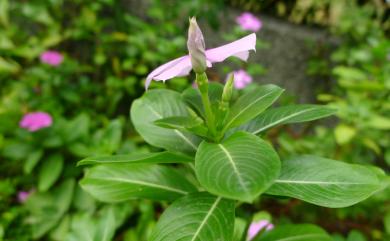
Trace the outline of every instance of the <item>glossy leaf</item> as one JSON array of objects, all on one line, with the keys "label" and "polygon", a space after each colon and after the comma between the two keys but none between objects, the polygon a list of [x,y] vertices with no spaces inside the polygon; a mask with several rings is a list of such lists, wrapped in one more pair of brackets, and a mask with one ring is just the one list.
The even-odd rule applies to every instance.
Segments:
[{"label": "glossy leaf", "polygon": [[208,191],[214,194],[229,198],[250,202],[270,186],[279,174],[280,168],[280,161],[278,155],[270,145],[257,136],[243,132],[237,132],[219,144],[214,143],[202,142],[195,157],[195,164],[196,174],[201,185]]},{"label": "glossy leaf", "polygon": [[175,241],[179,240],[184,241],[198,241],[215,240],[231,241],[233,236],[235,212],[235,202],[233,201],[214,196],[207,193],[192,193],[177,200],[169,207],[165,211],[160,218],[154,231],[151,236],[150,241]]},{"label": "glossy leaf", "polygon": [[310,224],[298,224],[296,225],[284,225],[278,226],[270,231],[266,231],[263,235],[260,235],[260,237],[256,237],[253,241],[332,241],[333,239],[321,228],[317,226]]},{"label": "glossy leaf", "polygon": [[199,141],[198,137],[185,131],[162,128],[154,124],[154,121],[164,118],[175,116],[189,116],[185,103],[182,101],[179,93],[170,90],[160,89],[147,91],[143,97],[133,102],[131,109],[131,118],[134,125],[139,134],[151,145],[173,151],[194,152],[196,151]]},{"label": "glossy leaf", "polygon": [[243,130],[255,134],[259,133],[274,126],[279,125],[291,123],[297,123],[315,120],[329,116],[335,113],[335,109],[326,106],[316,105],[293,105],[287,106],[279,107],[267,110],[248,123],[234,129],[239,130]]},{"label": "glossy leaf", "polygon": [[180,129],[191,128],[202,124],[203,122],[200,118],[196,118],[188,116],[174,116],[176,117],[171,117],[159,119],[153,123],[157,125],[164,128],[175,129]]},{"label": "glossy leaf", "polygon": [[307,155],[298,157],[282,162],[282,169],[279,177],[267,192],[267,194],[293,197],[311,203],[321,206],[337,208],[350,206],[367,198],[375,192],[384,187],[378,177],[378,172],[370,168],[359,165],[350,164],[314,156]]},{"label": "glossy leaf", "polygon": [[63,156],[59,154],[55,154],[50,156],[46,159],[41,167],[39,174],[38,181],[38,190],[41,191],[47,191],[57,180],[60,176],[63,168],[64,162]]},{"label": "glossy leaf", "polygon": [[80,183],[83,189],[99,200],[106,202],[115,202],[124,201],[136,198],[143,198],[155,200],[174,200],[179,197],[188,193],[196,191],[196,188],[186,179],[173,168],[163,166],[146,164],[125,164],[110,164],[97,166],[90,169]]},{"label": "glossy leaf", "polygon": [[240,97],[231,108],[225,125],[225,130],[234,127],[238,126],[249,121],[258,115],[271,105],[281,95],[284,90],[274,85],[263,85],[263,86],[256,88]]},{"label": "glossy leaf", "polygon": [[86,158],[77,163],[79,165],[102,164],[117,163],[140,164],[142,163],[147,164],[171,163],[186,163],[194,160],[190,157],[182,154],[165,151],[166,152],[152,153],[137,153],[126,155],[99,156],[95,156]]}]

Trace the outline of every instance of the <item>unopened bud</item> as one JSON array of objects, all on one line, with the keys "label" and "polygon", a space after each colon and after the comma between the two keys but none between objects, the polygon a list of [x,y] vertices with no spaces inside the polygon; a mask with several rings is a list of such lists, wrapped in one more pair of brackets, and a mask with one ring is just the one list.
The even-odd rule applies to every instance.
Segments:
[{"label": "unopened bud", "polygon": [[190,23],[188,33],[188,38],[187,45],[189,52],[190,57],[193,70],[197,73],[204,73],[207,67],[206,65],[205,46],[203,35],[198,25],[195,17],[194,17],[190,19]]},{"label": "unopened bud", "polygon": [[229,102],[232,96],[233,90],[234,79],[234,75],[232,72],[228,77],[223,90],[222,98],[222,102]]}]

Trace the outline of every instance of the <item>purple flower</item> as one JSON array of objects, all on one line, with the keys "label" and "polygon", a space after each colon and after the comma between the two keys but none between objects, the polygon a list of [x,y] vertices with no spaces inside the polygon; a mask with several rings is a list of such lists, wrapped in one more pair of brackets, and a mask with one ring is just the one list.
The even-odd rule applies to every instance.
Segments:
[{"label": "purple flower", "polygon": [[197,23],[195,18],[194,17],[190,19],[190,24],[188,32],[188,36],[187,47],[189,51],[189,54],[193,70],[197,73],[202,74],[200,73],[204,73],[207,68],[205,52],[205,44],[203,35]]},{"label": "purple flower", "polygon": [[51,50],[43,52],[40,56],[40,59],[42,63],[45,63],[49,65],[56,66],[60,65],[63,61],[63,57],[62,54],[56,51],[49,51]]},{"label": "purple flower", "polygon": [[[256,35],[253,33],[231,43],[216,48],[210,49],[205,52],[206,57],[206,61],[207,67],[211,67],[213,63],[220,62],[224,61],[227,57],[233,56],[237,57],[245,61],[248,59],[250,50],[255,50],[256,40]],[[150,84],[152,80],[161,81],[165,81],[172,78],[180,76],[185,76],[189,74],[192,68],[191,61],[189,55],[186,55],[170,61],[160,66],[154,70],[147,76],[145,85],[146,90]]]},{"label": "purple flower", "polygon": [[31,191],[19,191],[17,197],[19,203],[23,203],[27,200],[31,193]]},{"label": "purple flower", "polygon": [[246,86],[252,82],[252,76],[251,76],[244,70],[241,69],[233,72],[234,76],[234,87],[237,89],[242,89],[246,87]]},{"label": "purple flower", "polygon": [[274,225],[267,220],[260,220],[258,221],[252,222],[249,228],[248,233],[248,240],[252,240],[260,231],[264,229],[269,230],[273,229],[274,227]]},{"label": "purple flower", "polygon": [[19,127],[26,129],[31,132],[37,131],[38,130],[42,128],[48,127],[52,125],[52,118],[48,113],[42,112],[32,112],[24,115],[22,119],[19,123]]},{"label": "purple flower", "polygon": [[260,19],[259,19],[251,13],[248,12],[244,12],[246,13],[243,13],[239,16],[236,19],[236,23],[240,25],[243,30],[247,30],[256,32],[260,30],[262,26],[262,23]]}]

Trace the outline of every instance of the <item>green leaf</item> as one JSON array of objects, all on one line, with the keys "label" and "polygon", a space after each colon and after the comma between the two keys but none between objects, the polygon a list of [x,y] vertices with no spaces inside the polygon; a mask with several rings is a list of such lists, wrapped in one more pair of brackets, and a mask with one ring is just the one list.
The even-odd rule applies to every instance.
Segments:
[{"label": "green leaf", "polygon": [[121,142],[123,125],[121,120],[120,119],[116,119],[111,121],[110,122],[104,130],[98,130],[95,134],[93,139],[97,142],[96,143],[95,147],[97,152],[103,154],[111,154],[119,149]]},{"label": "green leaf", "polygon": [[332,238],[321,228],[317,226],[310,224],[299,224],[297,225],[281,225],[271,230],[266,232],[261,236],[252,241],[315,241],[332,241]]},{"label": "green leaf", "polygon": [[114,208],[112,207],[107,207],[107,208],[103,210],[102,217],[103,217],[98,223],[98,227],[97,227],[94,241],[111,241],[114,237],[116,226],[116,221],[115,217]]},{"label": "green leaf", "polygon": [[131,118],[134,125],[139,134],[145,139],[145,141],[152,145],[173,151],[195,152],[200,141],[198,137],[182,130],[174,130],[162,128],[154,124],[154,121],[164,118],[175,116],[189,116],[185,103],[182,101],[179,93],[170,90],[160,89],[147,91],[143,97],[133,102],[131,109]]},{"label": "green leaf", "polygon": [[337,208],[350,206],[367,198],[375,192],[383,188],[378,177],[379,173],[369,168],[359,165],[349,164],[319,157],[306,155],[298,157],[282,162],[282,171],[279,177],[267,192],[267,194],[293,197],[311,203],[321,206]]},{"label": "green leaf", "polygon": [[190,128],[203,124],[203,123],[202,119],[188,116],[174,116],[176,117],[171,117],[159,119],[153,122],[157,125],[164,128],[174,129],[178,129],[181,130],[186,128]]},{"label": "green leaf", "polygon": [[255,135],[243,132],[237,132],[219,144],[202,142],[195,157],[195,164],[196,174],[201,185],[208,191],[214,194],[229,198],[250,202],[270,186],[279,174],[280,168],[280,161],[277,154],[270,145]]},{"label": "green leaf", "polygon": [[[191,87],[187,88],[182,94],[182,97],[185,102],[190,106],[199,114],[204,118],[205,118],[205,114],[202,101],[200,92],[198,89]],[[224,86],[222,84],[216,83],[209,83],[209,94],[208,92],[209,98],[211,103],[215,103],[221,99]]]},{"label": "green leaf", "polygon": [[220,197],[213,196],[207,193],[192,193],[177,200],[169,207],[165,211],[160,218],[154,231],[151,236],[150,241],[175,241],[179,240],[184,241],[192,241],[215,240],[231,241],[233,236],[235,211],[235,201],[224,199]]},{"label": "green leaf", "polygon": [[64,162],[63,156],[59,154],[56,154],[49,156],[47,160],[45,160],[41,167],[39,174],[38,181],[38,190],[42,192],[48,190],[58,179],[59,178],[63,168]]},{"label": "green leaf", "polygon": [[208,129],[205,124],[203,120],[200,118],[194,113],[195,116],[185,117],[181,116],[164,118],[155,121],[154,124],[161,127],[171,129],[176,129],[179,131],[188,131],[196,135],[204,137],[207,137],[208,131]]},{"label": "green leaf", "polygon": [[352,230],[348,235],[347,240],[345,241],[367,241],[367,240],[361,232],[357,230]]},{"label": "green leaf", "polygon": [[193,161],[193,158],[182,154],[165,151],[166,152],[152,153],[137,153],[126,155],[101,156],[95,156],[86,158],[77,163],[78,166],[83,165],[99,164],[118,163],[138,164],[142,163],[149,164],[172,163],[185,163]]},{"label": "green leaf", "polygon": [[109,241],[114,240],[114,237],[116,229],[121,226],[126,219],[132,212],[132,206],[126,203],[119,205],[104,205],[102,209],[98,212],[93,213],[87,212],[78,212],[72,216],[72,221],[67,235],[65,239],[61,239],[59,240],[72,241]]},{"label": "green leaf", "polygon": [[77,139],[87,135],[89,130],[90,123],[90,119],[88,115],[84,113],[82,113],[70,121],[66,122],[64,129],[63,136],[65,140],[65,141],[69,143],[74,141]]},{"label": "green leaf", "polygon": [[263,85],[262,87],[256,88],[240,97],[231,108],[225,125],[225,130],[233,127],[238,126],[249,121],[258,115],[271,105],[282,93],[284,90],[274,85]]},{"label": "green leaf", "polygon": [[385,232],[388,234],[390,234],[390,211],[387,211],[383,220]]},{"label": "green leaf", "polygon": [[43,150],[39,149],[29,154],[27,158],[25,163],[24,164],[24,171],[26,174],[30,174],[34,168],[38,163],[41,158],[42,158],[43,154]]},{"label": "green leaf", "polygon": [[33,239],[38,239],[50,230],[56,226],[62,217],[68,210],[72,200],[75,183],[74,179],[68,179],[55,188],[53,192],[39,193],[34,193],[28,198],[26,204],[26,208],[30,211],[31,215],[29,219],[30,221],[29,225],[31,226]]},{"label": "green leaf", "polygon": [[357,129],[351,126],[350,126],[343,124],[339,124],[334,130],[336,141],[338,144],[343,145],[348,143],[355,137],[357,133]]},{"label": "green leaf", "polygon": [[143,198],[155,200],[174,200],[179,197],[188,193],[196,191],[196,189],[192,184],[173,168],[163,166],[146,164],[125,164],[115,164],[99,165],[88,170],[84,178],[80,182],[80,186],[97,199],[106,202],[115,202],[124,201],[136,198]]},{"label": "green leaf", "polygon": [[[234,233],[233,237],[233,241],[237,241],[246,240],[246,231],[248,227],[247,221],[245,219],[237,217],[236,219],[235,217]],[[245,239],[244,237],[245,235]]]},{"label": "green leaf", "polygon": [[254,119],[248,123],[238,127],[234,130],[243,130],[255,134],[259,133],[274,126],[279,125],[291,123],[297,123],[315,120],[318,119],[329,116],[335,113],[335,109],[326,106],[316,105],[293,105],[287,106],[279,107],[267,110],[259,115]]}]

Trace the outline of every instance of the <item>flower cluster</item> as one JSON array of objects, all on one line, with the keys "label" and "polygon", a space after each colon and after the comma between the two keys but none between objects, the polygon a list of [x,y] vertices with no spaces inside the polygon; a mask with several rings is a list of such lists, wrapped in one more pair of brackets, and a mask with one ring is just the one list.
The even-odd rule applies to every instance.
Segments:
[{"label": "flower cluster", "polygon": [[44,112],[32,112],[24,115],[19,124],[20,127],[26,129],[31,132],[34,132],[39,130],[43,128],[51,126],[53,121],[51,116],[48,113]]},{"label": "flower cluster", "polygon": [[40,58],[41,62],[52,66],[58,66],[63,62],[63,58],[62,54],[56,51],[51,51],[50,50],[43,52],[40,56]]}]

